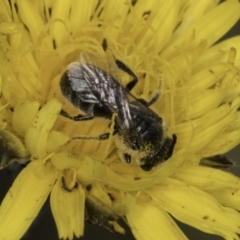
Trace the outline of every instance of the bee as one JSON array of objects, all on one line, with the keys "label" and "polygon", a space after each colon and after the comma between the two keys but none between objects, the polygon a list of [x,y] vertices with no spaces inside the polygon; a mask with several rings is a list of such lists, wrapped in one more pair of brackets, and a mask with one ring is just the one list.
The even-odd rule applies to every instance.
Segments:
[{"label": "bee", "polygon": [[[159,99],[159,92],[148,102],[144,100],[134,97],[130,92],[137,83],[138,79],[131,69],[122,62],[117,59],[111,64],[103,57],[88,53],[80,53],[80,61],[68,64],[67,70],[62,76],[60,83],[60,88],[64,96],[72,105],[86,113],[85,115],[80,114],[76,116],[71,116],[62,109],[61,115],[75,121],[83,121],[92,119],[95,117],[103,117],[111,120],[113,113],[117,114],[114,121],[114,134],[118,134],[118,148],[122,150],[122,158],[126,163],[130,163],[133,156],[144,171],[148,171],[160,163],[170,158],[172,155],[177,138],[174,133],[171,138],[167,136],[165,124],[162,118],[148,107]],[[133,78],[124,88],[120,82],[120,77],[115,73],[119,72],[119,68]],[[104,140],[109,138],[110,133],[104,133],[97,137],[75,137],[75,139],[93,139]]]}]

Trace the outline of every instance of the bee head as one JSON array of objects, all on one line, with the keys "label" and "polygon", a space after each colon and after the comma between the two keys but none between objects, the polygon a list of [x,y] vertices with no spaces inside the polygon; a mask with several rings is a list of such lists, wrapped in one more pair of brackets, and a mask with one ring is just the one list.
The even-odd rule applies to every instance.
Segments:
[{"label": "bee head", "polygon": [[167,137],[162,145],[162,146],[159,147],[157,151],[150,155],[148,155],[141,159],[140,162],[142,162],[141,168],[145,171],[150,171],[152,168],[160,163],[165,161],[171,157],[174,149],[175,143],[176,145],[177,138],[175,134],[174,135],[173,133],[172,138]]}]

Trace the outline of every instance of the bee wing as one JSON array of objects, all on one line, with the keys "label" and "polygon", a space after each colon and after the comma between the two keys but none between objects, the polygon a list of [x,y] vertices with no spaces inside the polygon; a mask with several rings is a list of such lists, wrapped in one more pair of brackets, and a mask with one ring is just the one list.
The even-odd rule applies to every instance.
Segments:
[{"label": "bee wing", "polygon": [[83,102],[92,103],[97,103],[98,101],[97,99],[91,91],[87,83],[84,78],[83,70],[79,63],[80,62],[74,62],[68,65],[67,75],[72,89]]},{"label": "bee wing", "polygon": [[127,92],[121,85],[113,76],[115,76],[118,80],[120,79],[118,75],[118,70],[117,66],[112,65],[110,66],[108,62],[105,58],[101,58],[92,54],[85,53],[81,53],[80,58],[80,63],[83,70],[83,74],[84,78],[88,85],[88,86],[93,94],[103,106],[104,106],[112,113],[117,113],[116,121],[120,127],[125,129],[129,129],[132,121],[132,118],[130,113],[128,100],[127,97]]}]

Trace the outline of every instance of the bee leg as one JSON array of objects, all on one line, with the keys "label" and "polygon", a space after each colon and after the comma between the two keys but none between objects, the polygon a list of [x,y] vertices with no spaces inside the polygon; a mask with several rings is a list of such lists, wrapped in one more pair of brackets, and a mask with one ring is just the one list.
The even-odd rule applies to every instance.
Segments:
[{"label": "bee leg", "polygon": [[94,115],[82,115],[80,114],[76,116],[72,116],[67,113],[66,111],[62,110],[61,109],[60,115],[61,115],[74,121],[79,121],[90,120],[94,118]]},{"label": "bee leg", "polygon": [[125,88],[129,93],[131,91],[138,81],[138,79],[134,79],[128,83]]},{"label": "bee leg", "polygon": [[111,133],[106,133],[102,134],[98,136],[99,140],[105,140],[109,138],[110,134]]},{"label": "bee leg", "polygon": [[116,59],[115,62],[117,64],[118,68],[130,75],[132,78],[133,76],[133,80],[132,80],[127,84],[125,88],[126,88],[127,91],[131,91],[136,84],[137,84],[138,80],[137,76],[122,62],[120,60]]},{"label": "bee leg", "polygon": [[[96,137],[95,139],[100,140],[105,140],[109,138],[110,134],[111,133],[105,133],[103,134],[102,134]],[[117,130],[115,129],[112,134],[113,135],[115,135],[117,132]]]},{"label": "bee leg", "polygon": [[156,102],[157,102],[160,96],[159,92],[158,94],[157,92],[152,99],[148,102],[146,100],[142,99],[138,99],[138,101],[139,101],[144,105],[148,107],[149,106],[150,106]]},{"label": "bee leg", "polygon": [[[76,136],[71,139],[73,140],[77,139],[82,140],[100,140],[98,141],[109,139],[110,133],[105,133],[103,134],[102,134],[98,136],[91,136],[93,137],[89,136]],[[117,130],[115,129],[112,134],[113,135],[115,135],[117,132]]]},{"label": "bee leg", "polygon": [[105,133],[103,134],[102,134],[98,136],[76,136],[71,139],[73,140],[99,140],[99,141],[108,139],[110,135],[110,133]]}]

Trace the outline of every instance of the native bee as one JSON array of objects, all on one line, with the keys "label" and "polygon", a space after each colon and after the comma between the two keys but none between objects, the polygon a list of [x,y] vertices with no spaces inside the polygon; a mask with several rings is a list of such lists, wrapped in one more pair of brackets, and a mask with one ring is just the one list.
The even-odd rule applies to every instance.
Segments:
[{"label": "native bee", "polygon": [[[67,112],[62,110],[61,115],[66,117],[75,121],[80,121],[92,119],[95,117],[103,117],[111,120],[113,114],[116,113],[114,134],[117,134],[122,145],[123,157],[124,161],[130,164],[132,156],[136,158],[142,169],[146,171],[150,170],[159,163],[164,161],[171,157],[176,141],[176,136],[174,133],[171,138],[167,136],[165,124],[162,118],[148,107],[157,101],[159,97],[158,93],[154,96],[150,102],[140,99],[135,98],[130,92],[138,81],[137,76],[122,62],[116,59],[115,63],[111,64],[103,57],[88,53],[80,53],[80,61],[69,64],[66,71],[63,75],[60,81],[60,86],[62,93],[69,102],[87,114],[85,115],[70,116]],[[116,74],[120,69],[130,75],[133,79],[124,88],[121,84],[119,78]],[[111,133],[104,133],[97,137],[89,137],[88,139],[94,139],[103,140],[108,138]],[[77,137],[74,139],[86,139],[86,138]],[[103,70],[100,66],[104,66]]]}]

